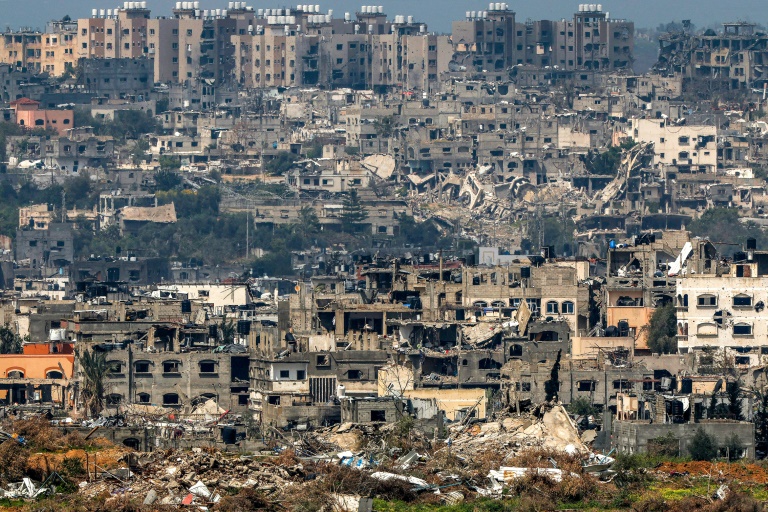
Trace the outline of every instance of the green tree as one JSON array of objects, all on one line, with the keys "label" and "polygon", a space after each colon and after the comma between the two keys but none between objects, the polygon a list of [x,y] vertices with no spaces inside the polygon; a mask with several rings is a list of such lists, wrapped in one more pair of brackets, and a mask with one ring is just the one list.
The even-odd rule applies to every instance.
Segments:
[{"label": "green tree", "polygon": [[343,206],[341,215],[342,229],[347,232],[353,232],[358,230],[361,223],[367,219],[368,214],[361,202],[356,189],[352,189],[344,195]]},{"label": "green tree", "polygon": [[147,161],[147,152],[150,148],[150,144],[146,139],[140,138],[134,144],[131,150],[131,156],[133,165],[138,165]]},{"label": "green tree", "polygon": [[757,408],[754,421],[755,425],[755,438],[756,446],[765,451],[768,446],[768,394],[763,390],[755,389],[754,391],[757,398]]},{"label": "green tree", "polygon": [[621,158],[624,150],[629,150],[637,144],[632,139],[628,139],[617,146],[611,146],[606,150],[601,152],[598,150],[591,150],[587,155],[584,161],[586,167],[589,173],[599,175],[615,175],[617,172],[621,163]]},{"label": "green tree", "polygon": [[179,158],[171,155],[163,155],[159,157],[159,163],[161,170],[170,171],[174,171],[180,169],[181,165],[181,162]]},{"label": "green tree", "polygon": [[274,158],[266,163],[265,168],[268,173],[275,176],[283,175],[291,169],[296,161],[299,159],[298,155],[287,151],[280,151]]},{"label": "green tree", "polygon": [[718,448],[715,438],[707,433],[699,426],[691,440],[688,444],[688,450],[693,460],[702,461],[711,461],[717,456]]},{"label": "green tree", "polygon": [[174,189],[182,184],[182,177],[175,171],[168,169],[161,168],[161,170],[156,172],[154,176],[156,188],[156,190],[163,191],[168,191]]},{"label": "green tree", "polygon": [[304,206],[299,210],[298,222],[293,226],[293,230],[296,232],[305,240],[315,235],[320,232],[320,222],[315,209],[311,206]]},{"label": "green tree", "polygon": [[655,309],[648,326],[647,331],[647,343],[652,352],[657,353],[672,353],[677,351],[676,331],[677,327],[676,312],[674,307],[671,303]]},{"label": "green tree", "polygon": [[92,181],[89,176],[83,175],[70,178],[64,183],[64,191],[66,195],[66,201],[69,206],[73,205],[79,208],[88,208],[93,206],[96,201],[91,195],[92,191]]},{"label": "green tree", "polygon": [[598,411],[589,398],[585,396],[580,396],[573,399],[569,405],[568,403],[567,410],[572,414],[582,416],[597,415]]},{"label": "green tree", "polygon": [[730,461],[734,461],[740,459],[745,448],[744,444],[736,433],[732,433],[732,434],[726,437],[722,447],[726,449],[728,458]]},{"label": "green tree", "polygon": [[293,274],[293,269],[291,263],[291,253],[285,249],[271,252],[258,259],[254,260],[251,264],[252,271],[254,276],[260,276],[264,275],[273,276],[287,276]]},{"label": "green tree", "polygon": [[105,378],[112,372],[106,361],[105,353],[83,350],[76,353],[83,376],[82,382],[81,397],[84,406],[91,417],[95,417],[102,411],[104,406],[105,384]]},{"label": "green tree", "polygon": [[730,419],[743,420],[744,418],[742,411],[742,400],[741,381],[739,378],[738,380],[726,383],[726,392],[728,403],[727,402],[728,412],[728,416]]},{"label": "green tree", "polygon": [[20,336],[10,328],[9,324],[6,323],[4,326],[0,327],[0,354],[18,354],[22,353],[22,340]]},{"label": "green tree", "polygon": [[560,386],[559,375],[561,356],[561,350],[558,350],[556,360],[552,368],[549,380],[545,381],[544,385],[545,391],[545,400],[549,402],[557,398]]},{"label": "green tree", "polygon": [[223,318],[220,323],[218,327],[220,338],[222,344],[230,344],[234,343],[236,334],[236,327],[234,321],[230,319]]},{"label": "green tree", "polygon": [[768,237],[763,229],[753,222],[744,223],[740,221],[738,209],[719,207],[707,209],[699,218],[689,222],[688,229],[693,235],[723,243],[718,248],[723,250],[723,255],[727,256],[742,247],[747,238],[752,237],[757,240],[758,247],[768,247]]}]

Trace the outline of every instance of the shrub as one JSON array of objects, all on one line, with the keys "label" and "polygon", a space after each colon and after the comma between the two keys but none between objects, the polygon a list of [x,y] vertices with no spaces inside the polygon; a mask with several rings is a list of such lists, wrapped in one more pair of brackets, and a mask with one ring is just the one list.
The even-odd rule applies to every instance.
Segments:
[{"label": "shrub", "polygon": [[4,483],[20,481],[24,476],[27,476],[28,464],[28,451],[14,440],[9,440],[0,444],[0,461],[2,461],[2,465],[0,465],[0,481]]},{"label": "shrub", "polygon": [[648,454],[652,456],[669,457],[674,457],[679,456],[679,439],[675,438],[671,431],[665,435],[654,439],[649,440],[647,448]]},{"label": "shrub", "polygon": [[693,460],[702,461],[711,461],[717,456],[718,448],[716,441],[713,436],[709,435],[700,427],[699,427],[688,445],[688,450]]},{"label": "shrub", "polygon": [[65,474],[69,476],[74,477],[80,476],[85,474],[85,469],[83,465],[83,460],[78,457],[65,457],[60,464],[60,471]]}]

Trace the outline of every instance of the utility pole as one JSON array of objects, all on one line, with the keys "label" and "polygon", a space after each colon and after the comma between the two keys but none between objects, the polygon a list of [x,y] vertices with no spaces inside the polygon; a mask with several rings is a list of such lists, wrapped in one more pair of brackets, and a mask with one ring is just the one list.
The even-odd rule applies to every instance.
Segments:
[{"label": "utility pole", "polygon": [[246,203],[246,260],[248,259],[249,255],[249,207]]},{"label": "utility pole", "polygon": [[66,222],[66,193],[63,189],[61,193],[62,203],[61,222],[64,223]]}]

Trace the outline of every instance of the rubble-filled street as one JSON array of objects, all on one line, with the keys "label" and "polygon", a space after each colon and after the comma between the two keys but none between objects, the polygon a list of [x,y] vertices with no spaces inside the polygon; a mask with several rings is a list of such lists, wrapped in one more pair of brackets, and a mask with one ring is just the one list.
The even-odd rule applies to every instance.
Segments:
[{"label": "rubble-filled street", "polygon": [[240,446],[217,447],[215,442],[203,447],[158,449],[152,452],[137,452],[92,435],[94,429],[52,426],[44,416],[28,414],[28,419],[6,421],[3,426],[11,437],[1,445],[0,509],[31,511],[208,510],[232,511],[269,510],[356,512],[414,510],[426,511],[543,510],[574,508],[581,510],[626,510],[632,501],[632,510],[758,510],[756,500],[768,492],[768,468],[758,464],[687,462],[659,457],[607,456],[593,452],[566,410],[560,405],[542,404],[521,414],[505,413],[491,419],[453,425],[438,436],[429,435],[406,418],[390,424],[345,424],[308,433],[288,432],[260,440],[260,450],[249,451]]}]

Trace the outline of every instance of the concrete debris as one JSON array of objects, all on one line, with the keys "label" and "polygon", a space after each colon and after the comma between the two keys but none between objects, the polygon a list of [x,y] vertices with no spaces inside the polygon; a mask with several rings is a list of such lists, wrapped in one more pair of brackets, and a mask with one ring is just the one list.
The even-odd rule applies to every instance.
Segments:
[{"label": "concrete debris", "polygon": [[21,482],[9,484],[6,490],[0,489],[0,496],[10,499],[27,498],[33,499],[48,493],[51,489],[42,486],[38,488],[30,478],[25,477]]},{"label": "concrete debris", "polygon": [[373,500],[370,498],[348,495],[334,494],[331,496],[332,502],[331,512],[371,512],[373,509]]},{"label": "concrete debris", "polygon": [[510,417],[497,421],[467,426],[455,425],[451,427],[452,448],[458,455],[469,456],[475,453],[488,450],[495,450],[506,453],[516,453],[528,448],[548,448],[572,454],[587,455],[589,450],[581,439],[576,427],[565,410],[561,405],[554,405],[538,419],[527,417]]},{"label": "concrete debris", "polygon": [[561,482],[565,473],[573,477],[579,477],[574,473],[566,473],[563,470],[555,468],[537,468],[515,467],[502,467],[498,470],[490,470],[488,477],[498,482],[509,483],[517,479],[523,478],[531,474],[546,476],[556,482]]},{"label": "concrete debris", "polygon": [[396,474],[387,472],[373,472],[370,476],[375,479],[382,481],[398,480],[412,484],[419,490],[424,490],[430,487],[427,481],[413,476]]}]

